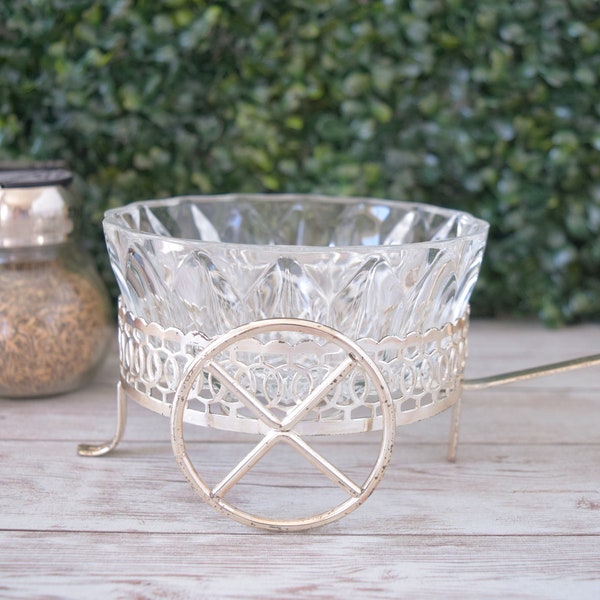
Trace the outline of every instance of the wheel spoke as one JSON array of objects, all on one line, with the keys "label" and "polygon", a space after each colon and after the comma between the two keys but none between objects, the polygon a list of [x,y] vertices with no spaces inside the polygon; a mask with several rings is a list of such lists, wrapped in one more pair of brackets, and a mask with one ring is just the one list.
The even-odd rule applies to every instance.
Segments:
[{"label": "wheel spoke", "polygon": [[213,488],[211,492],[211,497],[222,497],[246,475],[267,452],[280,441],[278,432],[271,430],[262,439],[228,474],[222,481]]},{"label": "wheel spoke", "polygon": [[339,384],[342,379],[350,372],[354,365],[354,358],[349,356],[333,371],[298,405],[291,411],[281,423],[281,429],[284,431],[289,431],[307,414],[321,401],[323,397]]},{"label": "wheel spoke", "polygon": [[229,391],[271,429],[279,429],[281,426],[281,421],[274,416],[263,404],[254,397],[224,370],[222,366],[214,361],[206,365],[205,368],[210,374],[218,378],[221,384],[225,386]]},{"label": "wheel spoke", "polygon": [[330,479],[354,497],[358,497],[362,493],[362,489],[308,444],[297,434],[290,431],[309,412],[350,372],[356,362],[352,356],[348,356],[281,422],[254,397],[224,370],[217,361],[206,365],[206,370],[217,377],[226,388],[271,429],[264,437],[211,491],[211,497],[221,498],[245,476],[277,443],[283,439]]},{"label": "wheel spoke", "polygon": [[308,444],[299,435],[294,432],[281,433],[282,438],[293,447],[312,464],[328,477],[332,481],[338,485],[353,497],[359,497],[363,492],[363,488],[355,483],[348,477],[318,452]]}]

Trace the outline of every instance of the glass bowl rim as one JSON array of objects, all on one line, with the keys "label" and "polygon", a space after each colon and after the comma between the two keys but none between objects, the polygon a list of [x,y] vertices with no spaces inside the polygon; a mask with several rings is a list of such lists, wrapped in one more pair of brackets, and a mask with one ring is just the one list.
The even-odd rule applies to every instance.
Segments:
[{"label": "glass bowl rim", "polygon": [[[461,242],[487,236],[489,226],[488,222],[466,211],[444,207],[422,202],[394,200],[365,196],[341,196],[307,193],[236,193],[225,194],[198,194],[180,195],[162,198],[135,201],[121,206],[109,209],[104,213],[103,228],[112,227],[146,239],[180,244],[186,246],[201,248],[263,249],[270,251],[279,249],[297,253],[306,252],[342,251],[366,253],[382,250],[387,252],[413,248],[442,248]],[[363,203],[389,207],[421,208],[433,213],[448,216],[464,216],[477,228],[470,233],[439,240],[432,240],[399,244],[345,245],[259,244],[244,242],[226,242],[182,237],[166,236],[128,227],[116,219],[132,209],[142,207],[164,207],[175,206],[185,201],[200,201],[205,204],[212,203],[233,203],[242,199],[247,201],[276,202],[288,202],[315,201],[333,204],[356,205]]]}]

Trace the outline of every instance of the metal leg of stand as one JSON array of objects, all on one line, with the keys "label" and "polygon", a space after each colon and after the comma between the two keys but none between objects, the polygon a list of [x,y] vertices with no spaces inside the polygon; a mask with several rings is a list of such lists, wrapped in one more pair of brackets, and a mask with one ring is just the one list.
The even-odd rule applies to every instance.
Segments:
[{"label": "metal leg of stand", "polygon": [[117,385],[117,427],[114,437],[110,441],[100,444],[78,444],[77,453],[81,456],[91,456],[95,457],[102,456],[112,451],[118,444],[122,438],[125,429],[127,414],[127,399],[126,394],[120,382]]},{"label": "metal leg of stand", "polygon": [[447,452],[447,458],[448,462],[456,462],[457,449],[459,434],[460,423],[462,404],[462,400],[459,396],[459,398],[452,410],[450,435]]}]

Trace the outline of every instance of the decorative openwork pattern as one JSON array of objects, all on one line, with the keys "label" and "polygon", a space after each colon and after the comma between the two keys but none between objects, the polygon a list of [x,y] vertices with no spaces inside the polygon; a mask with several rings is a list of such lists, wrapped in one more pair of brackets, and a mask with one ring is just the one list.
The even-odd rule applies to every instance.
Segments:
[{"label": "decorative openwork pattern", "polygon": [[[406,424],[434,415],[455,403],[459,399],[466,356],[467,317],[439,329],[432,329],[422,334],[411,334],[405,338],[386,337],[379,341],[368,338],[356,340],[357,345],[369,355],[383,375],[395,406],[397,425]],[[271,333],[241,340],[223,350],[214,360],[231,380],[237,381],[260,398],[266,410],[284,419],[294,412],[308,392],[330,377],[343,359],[339,346],[296,333],[276,334]],[[141,404],[164,415],[169,415],[179,383],[194,359],[212,341],[200,332],[186,334],[174,328],[164,328],[156,323],[148,323],[121,308],[119,314],[119,336],[121,356],[121,379],[127,393]],[[380,404],[365,375],[358,367],[307,414],[297,428],[300,433],[310,435],[359,432],[382,428]],[[264,424],[212,373],[198,382],[190,394],[185,420],[196,424],[234,431],[264,434]]]}]

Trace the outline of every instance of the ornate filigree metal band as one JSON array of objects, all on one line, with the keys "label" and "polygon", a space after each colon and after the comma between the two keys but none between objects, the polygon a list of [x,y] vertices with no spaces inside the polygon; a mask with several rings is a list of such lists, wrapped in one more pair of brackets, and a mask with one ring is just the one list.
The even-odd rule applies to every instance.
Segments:
[{"label": "ornate filigree metal band", "polygon": [[[411,423],[434,415],[453,405],[460,398],[466,355],[468,320],[466,316],[441,328],[410,334],[406,338],[386,337],[381,340],[360,339],[355,342],[369,355],[381,372],[389,388],[395,408],[397,425]],[[338,346],[290,333],[284,337],[258,336],[229,347],[217,360],[230,378],[238,381],[262,399],[267,410],[285,417],[301,404],[307,393],[329,377],[345,356]],[[121,381],[128,395],[142,405],[163,415],[169,415],[178,386],[196,356],[212,341],[200,332],[184,333],[176,328],[164,328],[156,323],[149,323],[120,307],[119,314],[119,334]],[[297,425],[297,432],[307,435],[325,435],[382,429],[381,407],[367,377],[358,366],[342,385],[338,386]],[[192,391],[184,417],[187,422],[226,430],[250,433],[264,433],[262,423],[214,376],[208,374]]]}]

